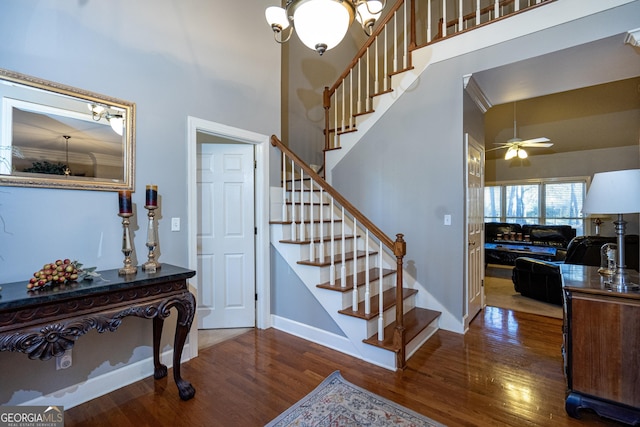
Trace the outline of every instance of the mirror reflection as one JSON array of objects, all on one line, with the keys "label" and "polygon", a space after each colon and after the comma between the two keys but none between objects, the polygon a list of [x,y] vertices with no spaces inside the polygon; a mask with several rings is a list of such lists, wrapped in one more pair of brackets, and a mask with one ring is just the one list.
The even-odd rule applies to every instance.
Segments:
[{"label": "mirror reflection", "polygon": [[0,120],[0,185],[10,185],[108,190],[133,189],[134,120],[135,104],[0,69],[0,97],[1,101]]}]

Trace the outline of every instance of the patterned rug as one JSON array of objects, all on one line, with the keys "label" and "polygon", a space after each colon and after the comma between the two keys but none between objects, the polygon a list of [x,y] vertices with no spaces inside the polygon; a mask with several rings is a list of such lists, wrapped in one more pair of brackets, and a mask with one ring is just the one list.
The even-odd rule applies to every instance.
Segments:
[{"label": "patterned rug", "polygon": [[339,371],[335,371],[328,377],[314,390],[267,425],[266,427],[284,427],[288,426],[307,427],[379,427],[388,426],[401,427],[443,426],[443,425],[346,381],[341,375]]}]

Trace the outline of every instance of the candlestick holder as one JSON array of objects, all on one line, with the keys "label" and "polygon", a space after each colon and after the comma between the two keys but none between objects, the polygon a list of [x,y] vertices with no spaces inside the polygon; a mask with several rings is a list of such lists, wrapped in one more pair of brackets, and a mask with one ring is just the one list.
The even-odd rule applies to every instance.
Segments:
[{"label": "candlestick holder", "polygon": [[158,242],[157,235],[157,231],[155,223],[155,211],[158,206],[150,205],[146,205],[145,207],[148,211],[148,224],[147,241],[146,245],[148,248],[148,261],[141,266],[145,272],[154,272],[161,268],[161,264],[156,260],[156,250]]},{"label": "candlestick holder", "polygon": [[121,212],[118,214],[122,219],[123,232],[122,247],[122,251],[124,255],[124,267],[119,269],[119,275],[126,275],[133,274],[137,273],[137,266],[132,265],[131,254],[133,250],[131,243],[131,239],[129,227],[130,223],[129,218],[134,214],[129,212]]}]

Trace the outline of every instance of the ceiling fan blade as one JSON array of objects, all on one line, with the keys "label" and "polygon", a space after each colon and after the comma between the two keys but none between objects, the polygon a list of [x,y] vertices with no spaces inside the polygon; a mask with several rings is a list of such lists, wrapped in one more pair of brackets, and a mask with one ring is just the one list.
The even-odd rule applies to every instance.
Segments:
[{"label": "ceiling fan blade", "polygon": [[501,146],[488,149],[485,150],[485,152],[488,152],[503,149],[509,148],[509,145],[501,144]]},{"label": "ceiling fan blade", "polygon": [[553,145],[548,138],[544,137],[538,137],[540,138],[536,138],[524,140],[518,144],[522,147],[549,147]]}]

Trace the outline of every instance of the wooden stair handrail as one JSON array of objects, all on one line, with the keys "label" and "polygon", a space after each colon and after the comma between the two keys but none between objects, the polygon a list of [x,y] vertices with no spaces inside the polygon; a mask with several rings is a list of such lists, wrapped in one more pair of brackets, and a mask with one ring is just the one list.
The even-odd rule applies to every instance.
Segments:
[{"label": "wooden stair handrail", "polygon": [[[379,239],[382,244],[391,249],[396,257],[406,255],[406,246],[393,240],[382,231],[354,206],[303,161],[279,140],[278,136],[272,135],[270,140],[272,145],[278,148],[290,158],[327,193],[355,217],[360,224],[369,230],[375,237]],[[402,234],[398,234],[397,237],[402,240]]]}]

